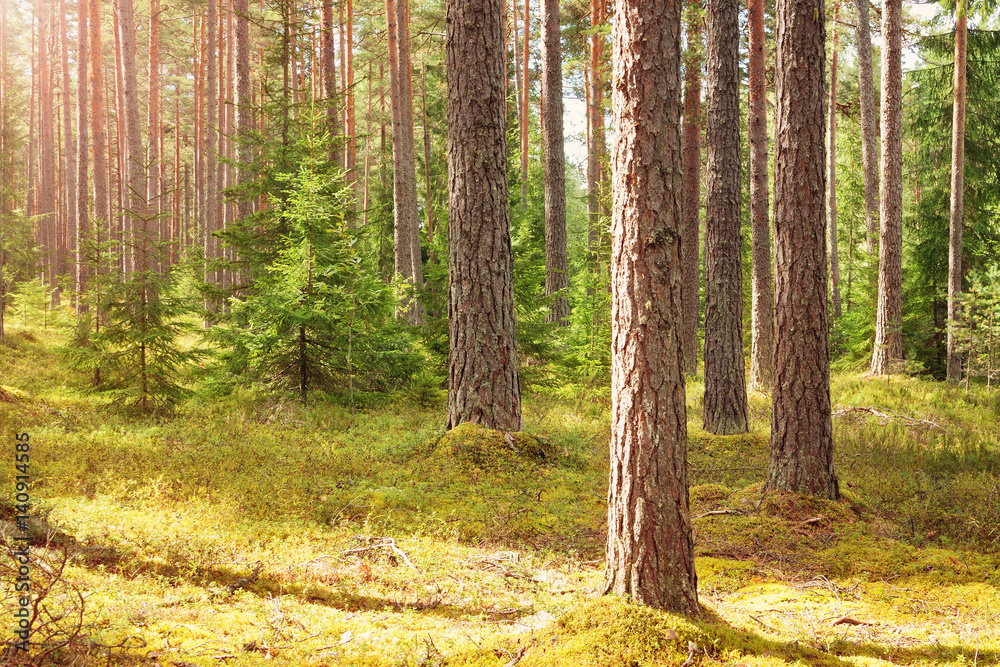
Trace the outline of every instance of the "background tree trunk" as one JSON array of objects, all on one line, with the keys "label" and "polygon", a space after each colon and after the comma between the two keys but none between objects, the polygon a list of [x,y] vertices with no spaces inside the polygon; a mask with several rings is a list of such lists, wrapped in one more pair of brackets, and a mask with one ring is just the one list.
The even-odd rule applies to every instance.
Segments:
[{"label": "background tree trunk", "polygon": [[702,167],[701,152],[702,110],[701,99],[701,89],[703,50],[702,30],[704,18],[701,0],[689,0],[687,4],[687,41],[684,104],[683,145],[684,192],[681,235],[682,251],[683,347],[685,359],[685,372],[692,377],[697,374],[700,275],[699,270],[700,246],[701,172]]},{"label": "background tree trunk", "polygon": [[964,169],[967,39],[967,0],[958,0],[955,34],[953,124],[950,217],[947,351],[947,380],[959,382],[962,376],[962,357],[957,345],[955,327],[960,316],[958,296],[962,289],[962,274]]},{"label": "background tree trunk", "polygon": [[[415,157],[413,131],[409,48],[405,24],[407,19],[406,0],[386,0],[387,30],[389,36],[390,94],[392,109],[393,185],[395,260],[395,272],[411,283],[415,289],[420,289],[423,283]],[[411,326],[423,322],[423,310],[415,296],[405,299],[400,305],[399,313]]]},{"label": "background tree trunk", "polygon": [[902,358],[901,316],[902,312],[902,105],[901,44],[901,0],[884,0],[882,30],[884,45],[882,52],[882,71],[881,130],[882,140],[881,173],[879,272],[876,326],[871,373],[877,375],[892,372],[892,362]]},{"label": "background tree trunk", "polygon": [[545,121],[543,129],[545,184],[544,189],[546,273],[545,286],[546,296],[550,297],[561,291],[561,295],[554,299],[547,320],[565,326],[569,324],[570,304],[565,291],[568,286],[568,269],[566,223],[565,155],[563,131],[562,58],[559,6],[559,0],[543,0],[542,99]]},{"label": "background tree trunk", "polygon": [[[76,191],[77,185],[76,159],[72,128],[72,111],[70,81],[70,72],[68,52],[68,14],[66,0],[60,0],[60,32],[62,80],[63,134],[63,166],[64,170],[63,187],[65,218],[61,227],[64,231],[65,244],[60,246],[60,262],[56,270],[59,275],[69,274],[74,277],[76,273],[76,236],[75,232],[77,199]],[[68,254],[72,254],[72,260],[68,259]],[[72,226],[74,233],[68,233]],[[78,295],[73,300],[78,302]],[[72,261],[73,267],[68,266]]]},{"label": "background tree trunk", "polygon": [[613,37],[615,142],[612,159],[613,186],[612,255],[613,304],[612,309],[612,426],[605,592],[631,596],[635,602],[691,616],[699,615],[687,482],[684,359],[680,334],[682,301],[680,217],[683,178],[680,127],[680,3],[657,0],[622,0],[614,4]]},{"label": "background tree trunk", "polygon": [[[252,176],[250,165],[253,158],[249,135],[252,131],[252,84],[250,76],[249,11],[247,0],[234,0],[234,8],[236,24],[236,88],[238,147],[238,173],[237,181],[240,186],[246,187],[251,182]],[[238,199],[236,218],[242,220],[252,214],[252,203],[247,192]]]},{"label": "background tree trunk", "polygon": [[[55,268],[58,264],[58,252],[56,232],[55,199],[55,144],[53,122],[54,99],[51,82],[48,42],[48,33],[51,16],[45,0],[38,0],[37,7],[38,35],[38,47],[36,51],[38,64],[38,93],[39,117],[38,128],[39,172],[38,203],[37,213],[40,217],[38,223],[39,235],[43,252],[47,257],[45,281],[49,289],[55,289],[58,285]],[[58,304],[58,294],[53,293],[53,304]]]},{"label": "background tree trunk", "polygon": [[464,422],[476,422],[497,430],[516,431],[522,427],[513,291],[513,277],[507,173],[506,128],[506,67],[503,20],[505,0],[447,0],[446,38],[449,193],[449,319],[450,335],[448,429]]},{"label": "background tree trunk", "polygon": [[[217,230],[216,205],[217,180],[216,165],[216,134],[217,70],[216,55],[217,51],[216,32],[217,21],[216,0],[208,0],[208,10],[204,30],[206,37],[206,52],[205,57],[206,67],[205,84],[203,96],[206,113],[202,136],[202,151],[205,160],[203,177],[205,182],[204,207],[204,236],[205,278],[206,282],[215,282],[213,271],[209,268],[216,256],[214,234]],[[214,311],[215,305],[213,300],[209,299],[205,307]]]},{"label": "background tree trunk", "polygon": [[77,127],[78,135],[76,161],[77,179],[75,218],[76,249],[74,282],[77,295],[77,312],[82,314],[86,309],[83,298],[87,288],[89,274],[88,257],[86,249],[89,226],[88,209],[89,154],[89,117],[88,113],[89,95],[88,69],[89,65],[89,9],[87,0],[77,0],[78,43],[77,54]]},{"label": "background tree trunk", "polygon": [[828,175],[827,182],[828,188],[827,209],[829,240],[830,294],[832,309],[832,320],[834,321],[841,316],[841,303],[839,285],[839,269],[838,246],[836,175],[836,118],[838,62],[838,34],[839,4],[834,8],[833,30],[830,72],[828,118]]},{"label": "background tree trunk", "polygon": [[93,180],[95,232],[99,232],[101,225],[110,225],[109,206],[107,144],[107,134],[105,114],[105,85],[102,50],[100,9],[102,0],[89,0],[89,9],[88,22],[90,54],[89,60],[90,70],[89,90],[91,98],[90,108],[91,132],[93,140]]},{"label": "background tree trunk", "polygon": [[523,43],[523,53],[522,60],[523,72],[522,95],[522,109],[521,116],[523,121],[520,130],[521,154],[521,202],[526,203],[528,176],[528,140],[530,123],[529,102],[530,98],[529,39],[531,30],[530,25],[529,0],[524,0]]},{"label": "background tree trunk", "polygon": [[712,433],[727,434],[746,432],[748,427],[742,330],[741,204],[739,122],[739,53],[733,45],[738,43],[738,3],[734,0],[706,0],[707,68],[706,125],[707,166],[706,193],[706,264],[704,429]]},{"label": "background tree trunk", "polygon": [[[160,0],[150,0],[149,33],[148,40],[148,65],[149,87],[147,116],[148,146],[147,157],[144,162],[146,174],[145,201],[150,217],[148,233],[150,242],[158,240],[164,236],[160,232],[162,221],[158,216],[162,213],[161,192],[163,172],[161,144],[160,75]],[[158,252],[150,257],[151,264],[150,269],[161,269]]]},{"label": "background tree trunk", "polygon": [[840,495],[834,469],[829,375],[826,235],[823,194],[825,190],[824,99],[825,30],[823,0],[777,0],[777,53],[775,83],[777,106],[774,209],[776,269],[775,328],[780,333],[775,339],[770,461],[765,489],[777,489],[835,499]]},{"label": "background tree trunk", "polygon": [[[334,28],[333,9],[333,0],[323,0],[322,11],[322,37],[321,41],[323,58],[323,69],[325,84],[325,95],[328,104],[327,111],[327,120],[332,138],[341,136],[337,99],[336,70],[336,52],[333,35]],[[341,153],[335,147],[331,147],[330,159],[336,166],[342,166]]]},{"label": "background tree trunk", "polygon": [[749,117],[752,274],[752,341],[749,385],[751,389],[766,392],[771,390],[773,379],[773,359],[774,325],[768,179],[768,148],[764,18],[764,0],[749,0]]},{"label": "background tree trunk", "polygon": [[857,43],[862,134],[862,156],[864,180],[865,213],[867,236],[867,248],[870,255],[877,251],[879,229],[879,186],[876,111],[874,96],[872,53],[869,22],[869,0],[855,0],[857,11]]},{"label": "background tree trunk", "polygon": [[117,0],[122,59],[120,65],[122,76],[123,88],[127,175],[125,179],[125,194],[128,202],[126,216],[131,219],[132,238],[126,239],[126,245],[134,244],[135,262],[132,268],[137,271],[149,270],[148,226],[146,193],[145,160],[143,153],[137,85],[135,29],[132,0]]}]

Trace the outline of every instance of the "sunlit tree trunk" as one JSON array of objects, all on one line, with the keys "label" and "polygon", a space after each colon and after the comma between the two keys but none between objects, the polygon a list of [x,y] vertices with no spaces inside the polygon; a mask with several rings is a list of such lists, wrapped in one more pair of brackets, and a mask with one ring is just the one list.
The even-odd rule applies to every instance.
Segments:
[{"label": "sunlit tree trunk", "polygon": [[95,232],[99,232],[100,228],[110,224],[109,207],[107,144],[107,136],[105,112],[105,99],[106,89],[103,63],[100,14],[101,0],[89,0],[88,26],[90,54],[89,63],[90,69],[89,92],[91,97],[90,106],[91,135],[93,142],[93,207],[95,222]]},{"label": "sunlit tree trunk", "polygon": [[701,95],[702,68],[704,53],[702,31],[704,16],[701,0],[689,0],[687,4],[687,45],[685,69],[684,113],[683,136],[684,194],[681,237],[682,251],[683,346],[685,358],[685,372],[691,377],[697,374],[700,275],[699,270],[700,248],[701,173],[702,168],[701,151],[701,134],[703,125]]},{"label": "sunlit tree trunk", "polygon": [[[45,0],[38,0],[36,13],[38,22],[38,48],[36,52],[38,64],[38,90],[39,120],[38,124],[39,176],[38,201],[37,213],[40,217],[38,221],[39,233],[42,249],[45,254],[46,267],[44,273],[47,285],[51,290],[57,287],[57,275],[58,257],[55,208],[55,146],[53,122],[54,99],[50,74],[48,37],[51,15]],[[53,294],[53,303],[58,303],[58,295]]]},{"label": "sunlit tree trunk", "polygon": [[837,24],[839,20],[839,3],[834,10],[832,49],[830,72],[828,118],[828,179],[827,212],[829,240],[830,294],[832,309],[832,317],[834,321],[841,316],[841,302],[839,284],[839,269],[838,246],[836,175],[836,115],[837,93],[838,51],[838,35]]},{"label": "sunlit tree trunk", "polygon": [[869,23],[869,0],[855,0],[857,11],[857,43],[862,134],[862,156],[864,180],[865,213],[867,236],[867,248],[869,253],[874,254],[877,250],[879,230],[879,184],[877,138],[878,129],[876,124],[878,111],[875,104],[873,75],[872,54]]},{"label": "sunlit tree trunk", "polygon": [[568,286],[568,268],[566,226],[565,152],[563,132],[562,57],[559,0],[543,0],[542,99],[545,121],[543,128],[545,182],[544,187],[546,273],[545,290],[547,297],[562,293],[553,300],[547,320],[564,326],[569,324],[570,305],[565,291]]},{"label": "sunlit tree trunk", "polygon": [[522,426],[513,290],[513,270],[507,173],[506,122],[506,58],[503,20],[505,0],[446,0],[446,39],[449,200],[449,328],[450,332],[448,429],[467,421],[506,431],[519,431]]},{"label": "sunlit tree trunk", "polygon": [[124,180],[127,203],[126,217],[131,219],[132,236],[126,239],[126,245],[133,243],[134,263],[131,268],[137,271],[145,271],[151,268],[149,261],[149,247],[145,167],[141,136],[136,61],[135,27],[132,0],[117,0],[122,59],[119,64],[122,74],[123,88],[127,175]]},{"label": "sunlit tree trunk", "polygon": [[682,302],[680,237],[683,181],[680,126],[681,92],[680,58],[681,4],[664,0],[621,0],[615,3],[612,34],[614,67],[612,97],[616,123],[612,162],[613,194],[612,235],[612,426],[605,592],[629,596],[638,603],[690,616],[699,615],[686,466],[686,419],[683,346],[680,335]]},{"label": "sunlit tree trunk", "polygon": [[741,194],[740,183],[739,94],[738,50],[732,47],[739,42],[737,0],[708,0],[706,4],[705,25],[707,40],[706,146],[707,150],[706,209],[706,256],[704,429],[713,433],[728,434],[745,432],[748,428],[745,371],[742,340]]},{"label": "sunlit tree trunk", "polygon": [[[323,0],[322,11],[322,38],[323,72],[325,84],[325,96],[327,100],[327,121],[332,138],[341,136],[340,116],[337,101],[338,96],[336,67],[336,49],[334,43],[334,35],[333,0]],[[331,146],[330,160],[336,165],[342,165],[341,153],[335,147]]]},{"label": "sunlit tree trunk", "polygon": [[529,49],[530,25],[529,0],[524,0],[523,41],[522,64],[523,69],[522,94],[522,108],[521,113],[522,123],[520,128],[521,166],[521,201],[525,203],[527,194],[528,168],[528,139],[530,123],[529,106],[530,93],[529,64],[530,53]]},{"label": "sunlit tree trunk", "polygon": [[76,252],[74,281],[77,294],[77,312],[81,313],[87,310],[82,299],[87,287],[89,269],[87,261],[86,244],[89,227],[88,195],[87,188],[89,177],[89,87],[88,72],[90,55],[89,50],[89,8],[87,0],[77,0],[78,43],[77,54],[77,127],[78,137],[76,159],[76,192],[77,202],[74,209],[75,241]]},{"label": "sunlit tree trunk", "polygon": [[[250,169],[250,164],[253,158],[252,148],[249,142],[249,136],[252,131],[252,85],[250,74],[249,9],[247,0],[234,0],[234,7],[236,26],[236,89],[238,145],[238,185],[245,187],[251,182],[252,176]],[[252,202],[246,192],[238,199],[236,217],[239,221],[252,214]]]},{"label": "sunlit tree trunk", "polygon": [[834,499],[840,494],[834,470],[829,368],[826,234],[824,208],[825,177],[824,112],[825,26],[823,0],[778,0],[775,87],[777,106],[774,196],[775,252],[775,341],[770,458],[765,489],[776,489]]},{"label": "sunlit tree trunk", "polygon": [[901,316],[902,312],[902,87],[901,60],[901,0],[886,0],[883,4],[882,29],[883,40],[882,61],[881,133],[882,139],[881,172],[879,272],[876,322],[873,357],[871,371],[874,376],[891,372],[893,362],[902,358]]},{"label": "sunlit tree trunk", "polygon": [[[214,234],[217,230],[217,186],[216,153],[217,136],[216,132],[217,74],[216,56],[217,52],[216,30],[217,22],[216,0],[209,0],[206,20],[203,26],[203,31],[207,38],[205,60],[206,74],[203,94],[205,113],[202,137],[202,152],[204,156],[204,170],[203,177],[205,181],[204,208],[204,233],[205,281],[214,283],[214,274],[208,265],[216,258]],[[206,305],[210,310],[215,308],[210,299]]]},{"label": "sunlit tree trunk", "polygon": [[[60,264],[58,270],[59,275],[69,273],[73,277],[76,273],[76,234],[68,233],[72,227],[75,232],[77,199],[76,147],[73,140],[72,123],[72,108],[70,90],[70,69],[69,62],[67,5],[66,0],[60,0],[60,33],[62,77],[63,137],[63,152],[64,186],[63,191],[65,199],[65,217],[63,224],[66,243],[60,250]],[[71,269],[69,263],[74,264]]]},{"label": "sunlit tree trunk", "polygon": [[[422,288],[423,278],[420,237],[411,97],[412,93],[406,7],[407,0],[386,0],[387,30],[389,41],[390,89],[393,125],[392,139],[393,151],[393,195],[395,255],[395,272],[411,283],[414,288]],[[415,298],[409,298],[400,304],[400,316],[413,326],[423,321],[423,309]]]},{"label": "sunlit tree trunk", "polygon": [[957,344],[955,328],[960,315],[959,310],[958,296],[962,289],[963,208],[964,190],[964,161],[967,43],[967,0],[959,0],[957,8],[957,19],[955,33],[953,123],[951,184],[949,254],[947,357],[947,380],[958,382],[962,378],[962,358]]},{"label": "sunlit tree trunk", "polygon": [[[148,129],[148,147],[147,156],[145,198],[151,220],[149,226],[150,240],[158,240],[161,223],[160,219],[155,217],[162,212],[162,204],[160,200],[163,173],[162,164],[163,157],[160,148],[161,135],[160,106],[161,93],[160,88],[160,0],[150,0],[149,32],[148,39],[148,66],[149,86],[147,115]],[[149,268],[159,268],[159,259],[155,255],[150,258],[152,264]]]},{"label": "sunlit tree trunk", "polygon": [[749,387],[766,393],[771,390],[773,379],[773,351],[774,325],[768,179],[768,147],[764,23],[764,0],[749,0],[749,117],[752,280],[752,304],[751,315],[752,337]]}]

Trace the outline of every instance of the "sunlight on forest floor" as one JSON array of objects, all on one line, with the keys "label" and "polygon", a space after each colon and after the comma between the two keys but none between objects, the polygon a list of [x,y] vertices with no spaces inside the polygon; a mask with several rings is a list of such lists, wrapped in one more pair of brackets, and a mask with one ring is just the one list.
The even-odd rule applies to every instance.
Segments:
[{"label": "sunlight on forest floor", "polygon": [[[52,350],[61,339],[50,332],[31,331],[0,347],[0,427],[31,434],[34,586],[47,587],[50,621],[35,637],[68,644],[47,656],[47,664],[251,665],[780,665],[987,665],[1000,663],[1000,405],[996,394],[900,376],[884,380],[838,374],[833,383],[838,472],[845,499],[835,503],[759,491],[767,462],[769,402],[763,395],[751,396],[751,434],[721,437],[700,430],[700,384],[689,383],[689,457],[702,619],[690,621],[601,596],[610,400],[607,390],[565,387],[525,396],[526,440],[507,441],[497,433],[469,428],[443,440],[444,410],[439,398],[401,396],[355,411],[336,403],[297,404],[244,392],[190,402],[169,418],[133,418],[98,406]],[[13,533],[12,462],[0,473],[0,533]],[[9,558],[3,558],[3,627],[10,625],[15,603]]]}]

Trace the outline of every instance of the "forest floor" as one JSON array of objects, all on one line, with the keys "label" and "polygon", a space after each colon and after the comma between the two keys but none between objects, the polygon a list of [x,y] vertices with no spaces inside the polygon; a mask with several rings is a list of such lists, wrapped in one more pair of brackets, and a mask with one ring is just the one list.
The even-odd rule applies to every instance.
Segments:
[{"label": "forest floor", "polygon": [[[833,383],[836,465],[844,498],[837,503],[760,492],[768,455],[769,398],[751,396],[751,434],[721,437],[701,431],[701,384],[688,384],[690,478],[702,618],[695,622],[602,596],[610,395],[607,388],[554,387],[524,395],[526,437],[509,446],[503,436],[469,427],[445,436],[443,394],[432,390],[368,401],[353,410],[335,402],[298,403],[244,392],[189,401],[169,417],[130,417],[84,393],[84,379],[71,374],[55,350],[62,340],[56,332],[14,330],[0,350],[0,429],[7,449],[0,459],[0,531],[8,553],[0,557],[0,632],[12,637],[18,601],[13,586],[16,577],[15,432],[30,436],[31,575],[38,618],[31,661],[48,664],[257,665],[261,664],[566,666],[663,665],[1000,665],[1000,393],[901,376],[879,379],[836,373]],[[0,662],[14,664],[25,655],[9,653]]]}]

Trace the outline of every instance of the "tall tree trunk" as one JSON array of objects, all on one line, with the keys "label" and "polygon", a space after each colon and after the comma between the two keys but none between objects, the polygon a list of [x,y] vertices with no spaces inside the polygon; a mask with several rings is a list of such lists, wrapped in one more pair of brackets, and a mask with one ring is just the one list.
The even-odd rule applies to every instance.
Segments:
[{"label": "tall tree trunk", "polygon": [[949,252],[948,313],[947,346],[947,380],[959,382],[962,376],[962,357],[957,345],[955,328],[960,317],[958,297],[962,289],[963,209],[964,189],[964,159],[967,51],[967,0],[960,0],[957,4],[957,19],[955,33],[953,123],[951,181]]},{"label": "tall tree trunk", "polygon": [[530,92],[529,77],[529,48],[530,26],[529,0],[524,0],[523,43],[522,65],[523,69],[522,96],[522,108],[521,112],[522,124],[520,128],[521,168],[521,202],[526,203],[528,175],[528,139],[530,122],[529,105]]},{"label": "tall tree trunk", "polygon": [[467,421],[506,431],[519,431],[522,426],[513,290],[513,269],[507,177],[506,124],[506,58],[503,20],[505,0],[446,0],[446,40],[449,197],[449,326],[450,332],[448,429]]},{"label": "tall tree trunk", "polygon": [[823,0],[777,0],[777,57],[775,69],[777,116],[774,205],[776,271],[775,282],[775,341],[770,460],[765,487],[835,499],[840,495],[834,468],[829,373],[826,235],[823,196],[825,190],[824,101],[825,29]]},{"label": "tall tree trunk", "polygon": [[828,124],[828,175],[827,182],[828,188],[827,209],[829,240],[830,291],[832,310],[832,320],[834,321],[841,316],[841,302],[839,284],[839,269],[838,246],[836,177],[836,125],[838,54],[838,35],[837,24],[839,20],[839,0],[832,0],[836,3],[834,10],[831,63],[830,68]]},{"label": "tall tree trunk", "polygon": [[[323,0],[322,11],[322,37],[323,71],[325,83],[325,94],[327,101],[327,120],[331,137],[339,137],[341,133],[337,101],[338,95],[336,80],[336,51],[334,43],[334,37],[333,0]],[[341,153],[335,147],[335,142],[330,148],[330,159],[336,166],[342,166]]]},{"label": "tall tree trunk", "polygon": [[90,58],[89,49],[89,9],[87,0],[77,0],[78,43],[77,54],[77,123],[78,135],[76,159],[76,191],[77,201],[74,218],[76,241],[75,272],[74,279],[77,296],[77,312],[82,314],[86,309],[83,297],[87,289],[89,273],[87,245],[89,229],[87,184],[89,180],[89,119],[88,115],[89,93],[88,71]]},{"label": "tall tree trunk", "polygon": [[[250,169],[253,156],[250,140],[252,129],[252,84],[250,75],[249,9],[247,0],[234,0],[234,8],[236,23],[236,81],[238,150],[238,184],[242,187],[248,186],[253,178]],[[252,212],[252,203],[248,193],[243,192],[238,200],[236,218],[241,220],[250,216]]]},{"label": "tall tree trunk", "polygon": [[[55,205],[55,146],[53,122],[53,112],[54,102],[51,81],[48,42],[48,32],[51,16],[45,0],[38,0],[37,11],[39,30],[39,44],[37,49],[39,89],[37,100],[39,105],[38,141],[39,157],[38,221],[43,252],[47,263],[44,274],[48,289],[54,289],[58,286],[56,270],[58,266],[56,232]],[[58,304],[58,295],[53,294],[53,303]]]},{"label": "tall tree trunk", "polygon": [[546,273],[545,286],[546,296],[551,297],[561,292],[560,296],[554,298],[547,320],[564,327],[569,324],[570,305],[565,291],[568,286],[568,269],[566,223],[565,151],[563,131],[562,59],[559,0],[543,0],[542,101],[545,123],[543,128],[545,181],[544,186]]},{"label": "tall tree trunk", "polygon": [[603,87],[605,82],[603,57],[604,39],[597,29],[605,20],[604,0],[590,0],[591,24],[590,47],[588,126],[587,192],[588,196],[588,250],[591,256],[592,270],[597,277],[600,273],[600,243],[602,236],[602,199],[601,194],[606,175],[604,165],[606,154],[604,123],[604,106]]},{"label": "tall tree trunk", "polygon": [[[353,195],[350,205],[352,211],[356,205],[355,202],[357,198],[357,179],[356,168],[357,158],[354,84],[353,31],[353,0],[346,0],[346,23],[345,27],[346,47],[345,69],[346,73],[345,83],[346,93],[345,99],[346,113],[346,128],[347,140],[345,168],[347,172],[347,180],[351,186]],[[351,216],[351,225],[355,224]],[[419,227],[417,233],[419,239]]]},{"label": "tall tree trunk", "polygon": [[765,61],[764,12],[764,0],[749,0],[749,116],[751,239],[752,255],[752,338],[749,388],[769,393],[773,382],[773,358],[774,324],[771,245],[769,215],[767,106]]},{"label": "tall tree trunk", "polygon": [[4,319],[6,298],[5,261],[4,248],[2,239],[3,223],[3,218],[7,210],[7,203],[6,191],[9,179],[8,172],[9,157],[7,150],[6,134],[7,108],[7,11],[6,0],[0,0],[0,341],[5,340],[5,323]]},{"label": "tall tree trunk", "polygon": [[[389,36],[390,93],[393,112],[393,189],[395,256],[395,272],[411,283],[416,290],[422,287],[423,279],[419,226],[419,221],[411,98],[412,93],[410,71],[409,45],[406,38],[407,0],[386,0],[387,27]],[[423,308],[414,296],[400,303],[399,315],[412,325],[420,324],[423,320]]]},{"label": "tall tree trunk", "polygon": [[[150,0],[149,33],[148,40],[148,70],[149,82],[148,105],[148,154],[145,162],[146,168],[145,201],[148,208],[150,220],[150,240],[159,240],[161,220],[159,216],[163,211],[160,199],[163,169],[162,164],[163,157],[160,148],[161,131],[160,106],[160,0]],[[151,255],[151,265],[148,269],[160,269],[158,254]]]},{"label": "tall tree trunk", "polygon": [[[58,272],[61,276],[69,271],[69,262],[73,261],[72,275],[76,275],[76,234],[68,232],[71,225],[75,230],[77,201],[76,160],[72,129],[72,110],[70,88],[70,72],[68,52],[68,15],[66,0],[60,0],[60,36],[62,68],[62,98],[64,137],[63,150],[65,216],[61,227],[64,231],[65,245],[60,248],[60,263]],[[72,260],[67,257],[71,252]],[[78,302],[78,296],[73,299]]]},{"label": "tall tree trunk", "polygon": [[[206,265],[204,274],[206,282],[215,282],[214,270],[209,267],[216,258],[216,243],[214,235],[218,229],[217,218],[217,175],[216,164],[217,136],[215,124],[217,120],[216,108],[217,98],[217,37],[216,33],[217,21],[216,0],[209,0],[206,21],[203,25],[207,40],[205,60],[206,68],[204,95],[205,115],[202,150],[205,160],[203,177],[205,181],[204,210],[204,253]],[[212,299],[206,305],[213,312],[216,307]]]},{"label": "tall tree trunk", "polygon": [[429,255],[428,264],[435,264],[434,239],[436,217],[432,197],[431,162],[431,136],[427,112],[426,81],[429,68],[425,68],[422,79],[422,100],[423,132],[425,191],[425,208]]},{"label": "tall tree trunk", "polygon": [[877,111],[874,98],[874,90],[872,56],[869,22],[869,0],[855,0],[857,11],[857,40],[862,136],[862,156],[864,180],[865,213],[867,236],[867,250],[872,256],[876,252],[879,232],[879,186],[877,136]]},{"label": "tall tree trunk", "polygon": [[679,332],[682,320],[681,257],[682,166],[680,120],[680,54],[681,4],[664,0],[623,0],[616,2],[612,36],[614,69],[612,98],[616,123],[612,162],[613,185],[612,254],[612,426],[605,592],[629,596],[639,603],[690,616],[699,616],[686,464],[686,419],[683,346]]},{"label": "tall tree trunk", "polygon": [[132,243],[136,261],[131,268],[137,271],[150,270],[147,204],[145,195],[147,184],[145,176],[145,160],[142,148],[136,65],[136,50],[133,0],[116,0],[117,4],[122,58],[120,65],[122,75],[123,89],[127,174],[124,181],[128,204],[126,216],[131,219],[132,238],[126,240],[126,245]]},{"label": "tall tree trunk", "polygon": [[101,8],[101,0],[89,0],[89,10],[88,21],[90,56],[89,61],[90,71],[89,90],[91,98],[90,107],[91,135],[93,139],[93,205],[95,228],[95,235],[100,237],[100,228],[110,224],[109,207],[108,163],[107,154],[107,134],[105,112],[105,100],[106,88],[104,75],[100,12]]},{"label": "tall tree trunk", "polygon": [[683,146],[684,188],[681,235],[682,253],[682,312],[683,324],[682,333],[686,375],[693,376],[697,374],[700,274],[699,276],[701,185],[701,148],[702,114],[701,91],[702,67],[704,52],[702,33],[704,15],[701,0],[688,0],[686,16],[688,45],[685,57],[685,76]]},{"label": "tall tree trunk", "polygon": [[737,0],[707,0],[705,19],[707,42],[706,142],[707,152],[706,207],[706,264],[704,429],[713,433],[726,434],[746,432],[748,428],[746,391],[742,335],[741,196],[740,180],[739,87],[738,51],[732,45],[739,43]]},{"label": "tall tree trunk", "polygon": [[882,55],[881,133],[882,137],[881,174],[879,272],[876,326],[871,372],[874,376],[892,372],[892,362],[902,358],[901,316],[902,312],[902,143],[901,0],[885,0],[882,19],[882,32],[884,44]]}]

